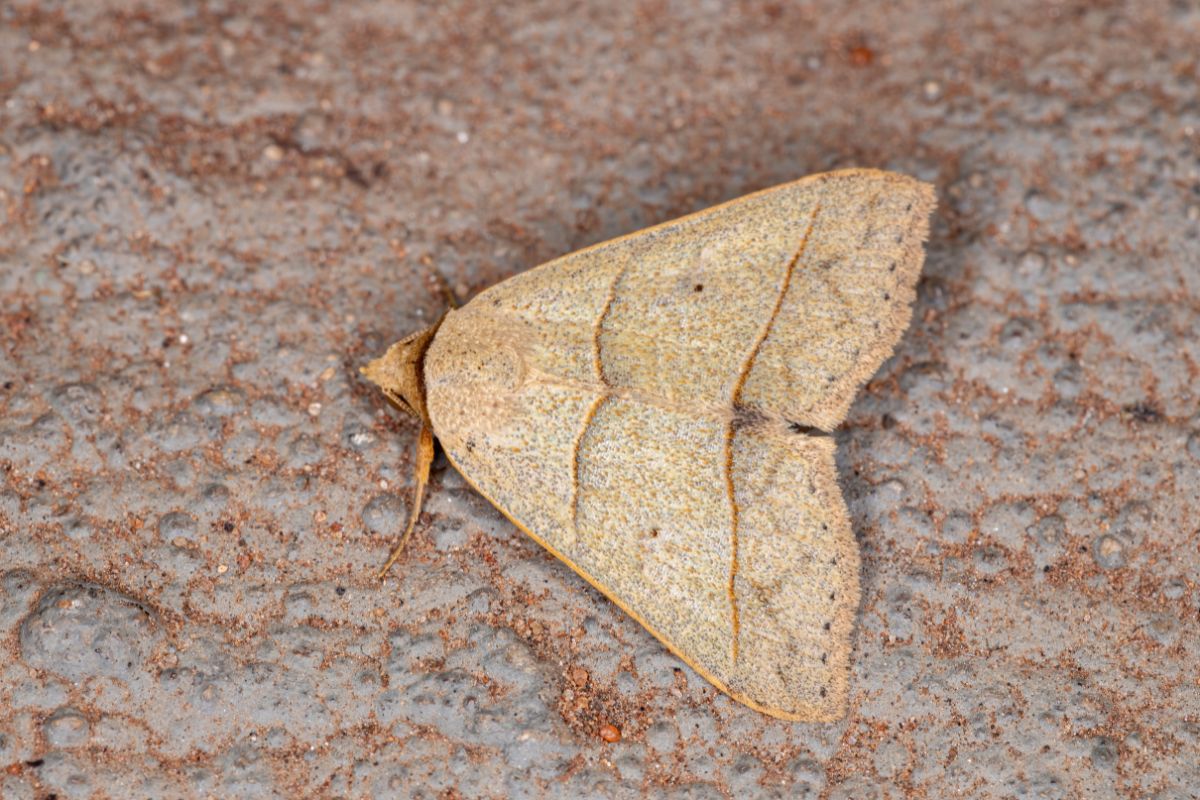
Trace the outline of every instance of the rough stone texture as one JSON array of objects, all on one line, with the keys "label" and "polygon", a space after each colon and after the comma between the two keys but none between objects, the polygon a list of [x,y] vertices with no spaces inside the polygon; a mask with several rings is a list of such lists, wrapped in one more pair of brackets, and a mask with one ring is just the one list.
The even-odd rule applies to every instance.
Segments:
[{"label": "rough stone texture", "polygon": [[[1141,2],[639,3],[131,3],[22,1],[0,5],[0,797],[901,797],[1192,798],[1200,796],[1200,336],[1200,6],[1187,0]],[[414,425],[395,416],[355,373],[365,359],[440,311],[439,273],[462,297],[559,253],[804,174],[850,164],[898,169],[936,183],[941,198],[912,330],[855,405],[838,441],[841,478],[865,558],[849,717],[836,725],[788,724],[756,714],[717,694],[606,601],[510,526],[443,463],[435,471],[427,512],[404,561],[382,588],[371,578],[406,515]]]}]

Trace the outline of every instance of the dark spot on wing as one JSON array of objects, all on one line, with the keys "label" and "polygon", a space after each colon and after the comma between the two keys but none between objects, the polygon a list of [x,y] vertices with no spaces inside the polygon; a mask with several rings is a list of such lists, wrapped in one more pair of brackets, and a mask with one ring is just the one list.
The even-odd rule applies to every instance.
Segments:
[{"label": "dark spot on wing", "polygon": [[743,429],[762,425],[767,421],[767,417],[759,410],[750,406],[739,404],[733,405],[733,411],[732,430],[737,431]]}]

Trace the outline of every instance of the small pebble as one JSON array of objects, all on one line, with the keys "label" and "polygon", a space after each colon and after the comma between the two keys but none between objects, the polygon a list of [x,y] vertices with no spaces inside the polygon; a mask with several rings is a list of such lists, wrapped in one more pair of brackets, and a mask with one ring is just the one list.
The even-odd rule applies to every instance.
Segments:
[{"label": "small pebble", "polygon": [[848,55],[851,64],[858,67],[870,66],[875,59],[875,52],[870,48],[861,44],[849,48]]},{"label": "small pebble", "polygon": [[1096,539],[1093,545],[1093,556],[1097,564],[1103,569],[1115,569],[1125,565],[1124,545],[1119,538],[1110,534],[1104,534]]},{"label": "small pebble", "polygon": [[589,676],[587,670],[578,666],[574,666],[568,670],[568,676],[572,683],[577,687],[583,687],[586,683]]},{"label": "small pebble", "polygon": [[364,429],[358,429],[353,431],[349,435],[349,441],[352,447],[356,449],[363,449],[372,444],[376,441],[376,436],[371,432]]},{"label": "small pebble", "polygon": [[599,735],[602,740],[608,743],[615,743],[621,740],[622,736],[620,729],[611,724],[605,724],[600,727],[599,731]]}]

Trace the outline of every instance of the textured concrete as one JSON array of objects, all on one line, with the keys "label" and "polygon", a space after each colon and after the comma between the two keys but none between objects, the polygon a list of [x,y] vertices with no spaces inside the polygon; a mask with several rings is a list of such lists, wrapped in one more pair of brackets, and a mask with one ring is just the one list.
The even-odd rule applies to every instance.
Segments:
[{"label": "textured concrete", "polygon": [[[1200,6],[1193,2],[606,3],[546,4],[224,3],[14,2],[0,4],[0,792],[7,797],[898,797],[1192,798],[1200,796],[1200,65]],[[384,587],[371,580],[407,510],[414,425],[393,415],[355,373],[366,357],[439,313],[438,272],[463,296],[559,253],[807,173],[848,165],[892,167],[936,183],[941,199],[912,329],[854,407],[839,439],[841,477],[865,558],[849,717],[836,725],[785,724],[719,696],[638,627],[511,526],[442,462],[411,550]]]}]

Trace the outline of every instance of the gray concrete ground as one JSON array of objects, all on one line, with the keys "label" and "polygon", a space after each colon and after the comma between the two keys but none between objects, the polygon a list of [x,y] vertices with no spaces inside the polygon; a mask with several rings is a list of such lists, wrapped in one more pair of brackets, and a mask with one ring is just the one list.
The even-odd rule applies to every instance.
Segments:
[{"label": "gray concrete ground", "polygon": [[[0,4],[0,790],[2,798],[156,797],[1197,798],[1200,791],[1200,6],[1191,0],[934,2],[257,3],[11,2]],[[849,716],[837,725],[785,724],[731,703],[506,521],[441,461],[411,551],[384,587],[371,579],[407,512],[414,425],[390,412],[355,372],[366,357],[439,313],[438,272],[464,297],[557,254],[807,173],[853,164],[899,169],[936,183],[941,197],[913,326],[838,433],[840,474],[865,559]]]}]

